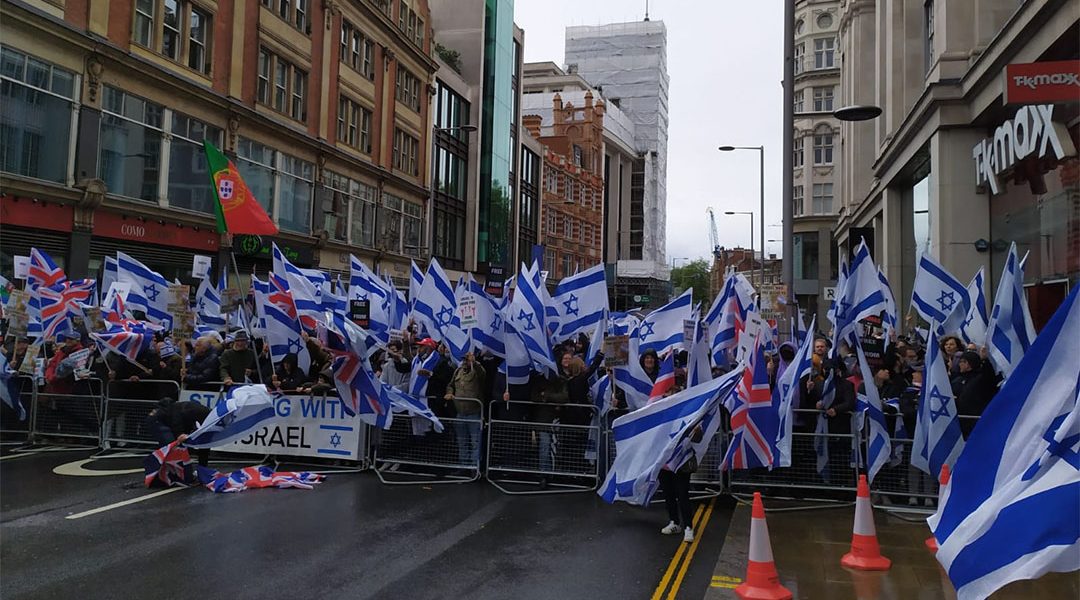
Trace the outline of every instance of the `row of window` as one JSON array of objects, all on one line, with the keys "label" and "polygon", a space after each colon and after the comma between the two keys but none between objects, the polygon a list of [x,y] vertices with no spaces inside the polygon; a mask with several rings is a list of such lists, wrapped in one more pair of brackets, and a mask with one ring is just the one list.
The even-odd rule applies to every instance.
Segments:
[{"label": "row of window", "polygon": [[579,220],[568,214],[563,214],[548,210],[545,214],[545,229],[548,236],[561,237],[570,241],[592,246],[599,246],[602,228],[592,223]]},{"label": "row of window", "polygon": [[374,80],[374,42],[357,27],[347,20],[343,19],[341,30],[339,60],[343,63],[370,80]]},{"label": "row of window", "polygon": [[356,246],[381,248],[391,252],[419,257],[423,248],[423,208],[419,205],[385,191],[380,202],[378,191],[375,187],[328,170],[325,178],[327,187],[332,191],[331,211],[324,213],[324,227],[330,234],[332,239]]},{"label": "row of window", "polygon": [[395,86],[395,98],[415,111],[419,111],[420,105],[420,94],[421,84],[418,78],[399,64],[397,71]]},{"label": "row of window", "polygon": [[812,201],[810,207],[810,212],[805,211],[804,185],[793,186],[793,212],[794,216],[815,215],[829,215],[833,214],[833,183],[821,183],[812,185]]},{"label": "row of window", "polygon": [[413,41],[418,47],[423,48],[424,36],[424,21],[408,4],[405,0],[401,0],[399,7],[399,15],[398,28],[405,34],[407,38]]},{"label": "row of window", "polygon": [[569,174],[565,173],[553,168],[545,169],[544,185],[544,192],[560,196],[567,203],[578,204],[590,210],[597,210],[601,208],[602,196],[600,191],[594,189],[590,186],[583,184]]},{"label": "row of window", "polygon": [[[834,86],[821,86],[812,88],[813,104],[813,112],[832,112],[834,105]],[[804,90],[797,90],[794,94],[794,111],[796,114],[805,112],[804,95]]]},{"label": "row of window", "polygon": [[834,37],[818,38],[813,40],[813,53],[812,62],[806,58],[806,42],[800,42],[794,46],[794,69],[796,74],[812,69],[827,69],[835,67],[835,49],[836,41]]},{"label": "row of window", "polygon": [[349,97],[343,95],[339,97],[337,129],[337,141],[345,144],[365,154],[372,154],[372,111]]},{"label": "row of window", "polygon": [[307,114],[306,96],[308,76],[306,72],[265,48],[260,46],[258,64],[257,101],[272,108],[276,111],[298,121],[305,121]]},{"label": "row of window", "polygon": [[309,0],[261,0],[262,5],[275,12],[282,19],[301,32],[307,34],[311,34],[311,26],[309,12]]},{"label": "row of window", "polygon": [[[813,143],[813,165],[829,165],[833,164],[833,133],[829,130],[825,131],[816,132],[812,135]],[[804,166],[805,162],[805,138],[796,133],[793,142],[793,167],[798,168]]]},{"label": "row of window", "polygon": [[206,74],[210,73],[212,18],[211,14],[188,0],[136,0],[134,9],[133,42],[197,71]]},{"label": "row of window", "polygon": [[396,127],[394,132],[393,153],[393,168],[398,171],[414,176],[419,176],[418,166],[419,146],[419,141],[413,136]]},{"label": "row of window", "polygon": [[557,280],[571,276],[590,266],[590,261],[576,255],[569,253],[561,253],[551,248],[545,248],[544,257],[544,270],[549,271],[548,280]]}]

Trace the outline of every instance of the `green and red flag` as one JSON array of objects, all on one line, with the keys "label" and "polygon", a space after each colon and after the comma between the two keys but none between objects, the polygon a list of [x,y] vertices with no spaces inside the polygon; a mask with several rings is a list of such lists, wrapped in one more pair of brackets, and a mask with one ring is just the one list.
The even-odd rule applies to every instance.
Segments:
[{"label": "green and red flag", "polygon": [[278,229],[246,185],[233,162],[221,153],[211,142],[204,140],[204,148],[215,193],[218,200],[216,213],[217,217],[217,228],[219,233],[267,235],[278,234]]}]

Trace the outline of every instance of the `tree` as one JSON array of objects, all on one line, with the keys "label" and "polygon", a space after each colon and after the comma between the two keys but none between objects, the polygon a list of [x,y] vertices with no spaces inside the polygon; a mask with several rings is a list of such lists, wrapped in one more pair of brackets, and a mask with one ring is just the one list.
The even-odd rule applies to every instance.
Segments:
[{"label": "tree", "polygon": [[705,307],[711,303],[710,282],[710,264],[704,259],[697,259],[671,270],[671,281],[676,294],[689,288],[693,288],[693,295],[695,302],[701,301]]}]

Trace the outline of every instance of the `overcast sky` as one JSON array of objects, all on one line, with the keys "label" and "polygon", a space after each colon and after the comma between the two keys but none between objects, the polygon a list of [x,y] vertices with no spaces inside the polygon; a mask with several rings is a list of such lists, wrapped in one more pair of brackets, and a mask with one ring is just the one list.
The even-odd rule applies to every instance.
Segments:
[{"label": "overcast sky", "polygon": [[[766,204],[766,239],[781,239],[781,178],[783,43],[783,3],[704,0],[650,0],[650,19],[664,21],[668,32],[669,114],[669,135],[667,195],[667,257],[671,259],[706,257],[709,252],[706,207],[712,206],[717,213],[720,245],[745,247],[749,242],[749,219],[746,215],[724,216],[726,210],[755,211],[754,248],[760,249],[758,152],[754,151],[718,152],[718,145],[765,146]],[[645,0],[515,0],[515,22],[525,30],[525,61],[552,61],[564,66],[564,28],[573,25],[592,25],[642,20]],[[768,250],[780,255],[781,243],[769,243]]]}]

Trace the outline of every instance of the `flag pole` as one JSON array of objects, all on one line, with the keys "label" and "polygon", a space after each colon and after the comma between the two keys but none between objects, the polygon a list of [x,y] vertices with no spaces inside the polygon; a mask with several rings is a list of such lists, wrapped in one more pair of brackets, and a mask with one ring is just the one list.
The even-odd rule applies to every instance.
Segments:
[{"label": "flag pole", "polygon": [[[238,305],[237,309],[241,311],[241,321],[242,329],[251,341],[252,351],[255,356],[255,370],[259,383],[265,386],[259,364],[259,356],[254,349],[254,339],[253,334],[250,329],[250,324],[249,319],[244,318],[243,310]],[[238,289],[242,282],[239,272],[234,249],[230,243],[230,250],[229,255],[237,281]],[[268,341],[260,337],[265,345]],[[276,369],[272,359],[271,360],[272,367]],[[226,320],[226,328],[228,326]]]}]

